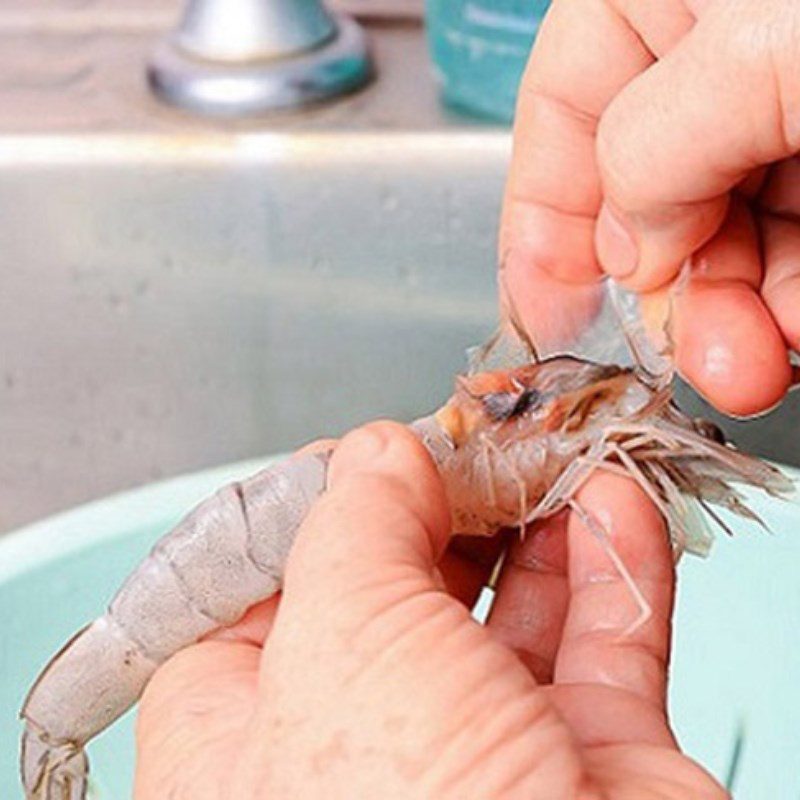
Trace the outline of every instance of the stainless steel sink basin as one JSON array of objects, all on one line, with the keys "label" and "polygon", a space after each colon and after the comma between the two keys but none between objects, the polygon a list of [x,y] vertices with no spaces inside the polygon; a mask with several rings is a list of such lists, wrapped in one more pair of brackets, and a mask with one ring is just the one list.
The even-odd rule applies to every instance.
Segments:
[{"label": "stainless steel sink basin", "polygon": [[[6,134],[0,137],[0,250],[3,254],[0,322],[0,526],[5,529],[96,496],[188,470],[285,449],[322,434],[336,434],[373,416],[411,418],[446,396],[465,348],[490,332],[494,315],[494,238],[509,138],[505,132],[449,118],[438,107],[418,27],[388,27],[372,30],[382,78],[404,109],[391,106],[379,85],[341,104],[230,129],[210,126],[158,106],[139,84],[151,34],[126,37],[131,71],[111,101],[98,84],[84,96],[68,87],[83,109],[70,123],[64,98],[37,120],[30,107],[53,89],[31,90],[15,115],[1,96]],[[82,127],[92,115],[114,120],[99,132]],[[101,54],[113,49],[104,38],[92,80],[103,81]],[[405,52],[417,73],[409,76],[399,59]]]},{"label": "stainless steel sink basin", "polygon": [[[320,434],[335,434],[377,415],[410,419],[445,396],[464,349],[490,331],[493,313],[493,238],[505,148],[489,141],[433,136],[357,134],[282,138],[268,135],[195,143],[186,153],[157,143],[94,140],[91,152],[48,154],[45,163],[4,163],[0,192],[0,247],[5,255],[0,330],[3,346],[0,505],[6,526],[109,491],[189,469],[286,449]],[[486,149],[477,164],[473,151],[477,143]]]},{"label": "stainless steel sink basin", "polygon": [[[379,80],[365,92],[328,107],[220,128],[159,106],[145,91],[142,68],[157,31],[107,25],[102,32],[57,24],[46,34],[20,32],[19,17],[0,17],[0,287],[0,530],[92,498],[176,473],[288,449],[317,436],[337,433],[377,415],[406,419],[422,413],[446,396],[465,349],[492,330],[495,312],[495,233],[509,145],[508,132],[450,116],[439,108],[420,29],[415,25],[371,26]],[[800,449],[778,432],[797,428],[797,402],[767,419],[739,431],[742,442],[764,453],[797,462]]]}]

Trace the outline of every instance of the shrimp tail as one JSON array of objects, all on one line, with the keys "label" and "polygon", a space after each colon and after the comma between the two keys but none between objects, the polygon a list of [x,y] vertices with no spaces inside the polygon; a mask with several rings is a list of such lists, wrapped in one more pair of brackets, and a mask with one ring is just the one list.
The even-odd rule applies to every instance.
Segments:
[{"label": "shrimp tail", "polygon": [[88,760],[82,747],[71,742],[58,743],[51,740],[47,733],[31,721],[28,721],[22,738],[21,751],[21,764],[24,784],[26,788],[26,797],[65,800],[81,800],[85,797],[89,770]]},{"label": "shrimp tail", "polygon": [[139,698],[157,667],[179,650],[219,627],[234,623],[252,605],[271,596],[280,590],[289,549],[311,505],[325,489],[329,453],[299,456],[262,471],[243,482],[228,485],[201,504],[160,541],[121,587],[105,614],[78,633],[47,665],[30,691],[20,714],[25,722],[21,750],[21,774],[27,800],[81,800],[85,797],[89,770],[84,748],[87,742],[122,715]]}]

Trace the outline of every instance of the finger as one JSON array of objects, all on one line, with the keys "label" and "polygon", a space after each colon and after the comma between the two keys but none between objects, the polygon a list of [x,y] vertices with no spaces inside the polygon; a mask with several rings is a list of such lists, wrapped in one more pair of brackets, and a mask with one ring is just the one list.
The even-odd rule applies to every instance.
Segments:
[{"label": "finger", "polygon": [[749,416],[774,406],[786,393],[791,377],[785,342],[761,296],[761,257],[757,232],[750,213],[743,201],[735,199],[725,222],[718,234],[693,257],[693,269],[688,284],[675,294],[672,331],[676,350],[676,365],[683,376],[714,405],[725,413],[736,416]]},{"label": "finger", "polygon": [[442,484],[432,460],[420,442],[405,426],[384,422],[369,425],[350,434],[340,442],[330,463],[327,492],[316,504],[301,527],[287,565],[284,594],[313,600],[390,586],[397,595],[435,589],[434,570],[450,538],[450,518]]},{"label": "finger", "polygon": [[766,271],[762,292],[763,298],[790,347],[797,351],[800,350],[800,224],[796,221],[773,216],[765,216],[761,223]]},{"label": "finger", "polygon": [[334,450],[338,443],[338,439],[332,438],[322,438],[309,443],[299,448],[290,458],[295,458],[309,454],[322,453]]},{"label": "finger", "polygon": [[595,160],[595,133],[598,119],[609,101],[628,81],[652,63],[653,57],[635,31],[611,5],[601,0],[561,0],[553,4],[539,31],[520,89],[514,131],[514,147],[506,190],[500,237],[500,252],[511,281],[524,282],[526,273],[532,264],[569,283],[596,279],[600,274],[593,247],[594,220],[600,205],[600,186]]},{"label": "finger", "polygon": [[785,395],[791,383],[791,367],[783,338],[767,308],[757,293],[743,284],[722,284],[699,280],[689,285],[680,301],[680,311],[677,316],[675,337],[679,356],[678,365],[681,372],[714,406],[731,416],[746,417],[760,413],[776,405]]},{"label": "finger", "polygon": [[800,218],[800,158],[794,156],[774,165],[769,171],[758,195],[757,200],[759,207],[768,211],[775,215],[791,218]]},{"label": "finger", "polygon": [[[477,540],[474,545],[446,551],[438,565],[447,591],[469,608],[473,605],[486,582],[499,552],[501,541],[497,538]],[[234,625],[216,630],[207,636],[206,640],[217,641],[240,642],[262,647],[271,631],[278,608],[280,594],[254,606]],[[338,442],[334,439],[322,439],[306,445],[296,452],[293,457],[309,453],[325,452],[334,449]]]},{"label": "finger", "polygon": [[500,276],[501,305],[506,311],[506,316],[523,327],[535,344],[540,357],[561,352],[572,344],[578,336],[589,327],[601,309],[604,293],[603,284],[597,281],[583,284],[566,283],[554,277],[539,265],[532,263],[523,271],[501,267]]},{"label": "finger", "polygon": [[552,681],[554,662],[561,636],[569,597],[569,589],[566,572],[567,515],[562,514],[547,520],[513,545],[504,567],[487,627],[506,645],[516,652],[539,684]]},{"label": "finger", "polygon": [[[734,198],[725,221],[716,235],[693,255],[688,264],[690,268],[688,276],[683,276],[673,283],[639,295],[642,316],[650,335],[659,348],[675,345],[677,318],[681,316],[683,325],[691,331],[690,322],[697,321],[698,326],[705,328],[705,313],[699,316],[682,313],[682,302],[686,295],[687,286],[703,282],[709,282],[724,286],[742,284],[756,290],[760,288],[762,272],[758,238],[754,220],[748,206],[742,199]],[[686,338],[685,347],[676,348],[678,361],[685,356],[684,351],[692,348],[691,336]],[[691,381],[695,380],[697,376],[692,374]],[[667,333],[672,340],[667,340]]]},{"label": "finger", "polygon": [[215,630],[203,639],[207,641],[221,641],[242,643],[257,647],[262,647],[272,628],[277,613],[280,600],[280,594],[276,594],[268,599],[251,607],[240,620],[231,626]]},{"label": "finger", "polygon": [[792,34],[800,20],[800,6],[773,1],[756,4],[738,1],[712,4],[692,29],[670,53],[633,81],[610,104],[599,124],[597,150],[605,200],[596,231],[597,252],[604,269],[633,288],[646,289],[662,285],[674,276],[685,259],[714,235],[725,217],[729,190],[743,180],[751,170],[793,154],[800,144],[800,129],[790,123],[800,98],[800,88],[794,79],[797,47]]},{"label": "finger", "polygon": [[596,537],[584,527],[576,515],[571,515],[568,528],[570,601],[561,645],[556,659],[555,682],[559,684],[597,684],[613,687],[635,695],[660,709],[664,709],[673,591],[673,558],[663,520],[642,489],[628,479],[599,472],[578,494],[577,500],[605,529],[609,543],[626,567],[651,610],[651,617],[632,632],[626,632],[639,614],[639,609],[627,584]]},{"label": "finger", "polygon": [[695,23],[695,18],[699,9],[693,8],[682,0],[659,0],[643,3],[639,0],[611,0],[611,5],[626,18],[628,22],[637,32],[649,51],[660,59],[668,52],[689,32]]},{"label": "finger", "polygon": [[663,747],[677,747],[668,723],[665,709],[643,701],[635,695],[615,687],[592,684],[570,684],[556,683],[544,689],[580,744],[587,748],[617,744],[650,744]]},{"label": "finger", "polygon": [[160,667],[148,684],[140,703],[136,726],[137,757],[134,791],[134,800],[152,800],[165,797],[191,797],[197,800],[211,800],[220,796],[220,776],[229,775],[236,767],[242,736],[255,704],[260,655],[258,649],[246,644],[230,642],[203,642],[181,651]]}]

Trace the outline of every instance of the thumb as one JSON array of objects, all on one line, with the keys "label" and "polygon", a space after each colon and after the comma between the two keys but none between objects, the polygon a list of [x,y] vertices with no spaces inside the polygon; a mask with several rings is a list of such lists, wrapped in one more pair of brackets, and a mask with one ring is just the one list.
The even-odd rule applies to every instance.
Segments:
[{"label": "thumb", "polygon": [[729,192],[754,169],[794,154],[800,143],[800,83],[796,79],[796,66],[800,48],[800,4],[771,0],[756,3],[735,0],[712,4],[696,26],[670,53],[627,85],[607,108],[598,129],[597,155],[605,199],[596,227],[596,247],[603,269],[635,289],[653,289],[674,278],[685,259],[712,237],[725,219]]},{"label": "thumb", "polygon": [[450,518],[443,487],[436,468],[426,450],[407,427],[394,423],[378,422],[354,431],[340,442],[331,460],[327,493],[314,507],[300,530],[287,566],[284,600],[291,603],[293,597],[303,597],[307,602],[320,597],[340,597],[367,588],[369,593],[387,587],[411,593],[437,588],[436,565],[447,545],[450,535]]}]

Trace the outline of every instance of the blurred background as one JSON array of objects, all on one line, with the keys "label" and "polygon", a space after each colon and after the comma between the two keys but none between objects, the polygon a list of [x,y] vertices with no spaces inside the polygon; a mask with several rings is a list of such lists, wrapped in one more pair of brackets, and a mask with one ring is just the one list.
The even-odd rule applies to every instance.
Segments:
[{"label": "blurred background", "polygon": [[[101,495],[180,473],[287,449],[322,434],[334,434],[381,414],[407,420],[427,411],[447,394],[466,347],[485,338],[495,321],[495,241],[517,83],[547,1],[537,0],[404,0],[337,0],[330,18],[312,0],[235,0],[4,0],[0,9],[0,491],[0,532]],[[763,421],[724,424],[744,446],[786,461],[797,461],[797,447],[779,433],[797,402]],[[684,391],[689,410],[701,410],[700,401]]]},{"label": "blurred background", "polygon": [[[496,323],[495,245],[517,85],[547,1],[527,0],[330,0],[328,13],[314,0],[1,0],[0,22],[0,533],[96,498],[198,470],[206,471],[92,505],[1,539],[0,604],[5,625],[0,640],[0,742],[17,740],[17,709],[37,669],[73,630],[98,613],[119,582],[155,539],[206,493],[260,465],[255,460],[379,416],[408,420],[430,411],[447,396],[468,347],[485,339]],[[796,684],[800,654],[793,638],[800,616],[796,537],[747,535],[720,540],[710,561],[683,564],[670,703],[683,744],[723,781],[736,772],[734,753],[745,742],[739,798],[798,797]],[[800,463],[798,393],[772,414],[748,423],[723,420],[683,385],[678,396],[686,411],[715,418],[742,448],[788,463]],[[132,744],[129,720],[97,741],[97,796],[112,798],[129,794]],[[796,529],[796,507],[753,501],[779,534]],[[16,750],[0,749],[0,796],[17,797]]]},{"label": "blurred background", "polygon": [[[421,3],[354,0],[331,7],[356,12],[368,42],[372,73],[355,90],[321,104],[262,113],[248,106],[249,84],[261,78],[218,69],[226,80],[245,82],[241,108],[218,109],[212,99],[207,108],[178,109],[148,86],[147,69],[166,48],[181,53],[166,37],[177,28],[183,4],[158,0],[4,0],[0,12],[0,467],[0,531],[99,496],[190,470],[288,449],[319,435],[336,434],[380,414],[407,420],[425,412],[447,395],[466,348],[490,333],[495,317],[495,234],[510,137],[506,125],[450,110],[440,102],[440,87],[421,23]],[[440,54],[452,67],[460,44]],[[192,73],[192,58],[174,68]]]}]

